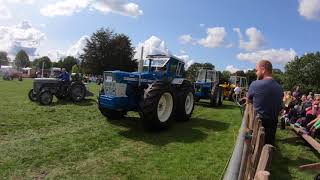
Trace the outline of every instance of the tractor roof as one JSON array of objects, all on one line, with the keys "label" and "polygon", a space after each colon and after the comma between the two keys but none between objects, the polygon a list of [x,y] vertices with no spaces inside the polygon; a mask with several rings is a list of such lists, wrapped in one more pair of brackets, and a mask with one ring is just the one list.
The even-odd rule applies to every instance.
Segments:
[{"label": "tractor roof", "polygon": [[148,59],[168,59],[169,60],[171,58],[175,59],[184,63],[184,60],[181,59],[175,56],[171,55],[160,54],[157,54],[153,55],[149,55],[145,57]]}]

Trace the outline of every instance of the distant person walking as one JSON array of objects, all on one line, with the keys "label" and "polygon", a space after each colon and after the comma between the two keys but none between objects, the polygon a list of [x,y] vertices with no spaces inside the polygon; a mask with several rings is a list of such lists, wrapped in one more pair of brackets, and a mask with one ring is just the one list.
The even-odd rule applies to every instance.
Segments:
[{"label": "distant person walking", "polygon": [[276,130],[278,121],[278,116],[282,108],[283,90],[281,86],[273,79],[272,74],[272,64],[266,60],[262,60],[257,63],[256,70],[257,80],[251,83],[248,93],[248,101],[253,103],[253,105],[256,110],[258,115],[262,122],[262,125],[265,129],[265,144],[270,144],[274,145],[275,137]]}]

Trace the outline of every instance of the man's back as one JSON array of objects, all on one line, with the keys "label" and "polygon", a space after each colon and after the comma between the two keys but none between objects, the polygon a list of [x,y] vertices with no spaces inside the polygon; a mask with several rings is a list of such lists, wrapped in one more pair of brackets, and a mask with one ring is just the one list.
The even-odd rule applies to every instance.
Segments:
[{"label": "man's back", "polygon": [[250,86],[248,94],[248,98],[252,101],[255,108],[258,114],[264,119],[268,119],[277,120],[280,111],[282,107],[283,90],[282,88],[275,80],[271,79],[266,79],[262,80],[257,80],[253,82]]}]

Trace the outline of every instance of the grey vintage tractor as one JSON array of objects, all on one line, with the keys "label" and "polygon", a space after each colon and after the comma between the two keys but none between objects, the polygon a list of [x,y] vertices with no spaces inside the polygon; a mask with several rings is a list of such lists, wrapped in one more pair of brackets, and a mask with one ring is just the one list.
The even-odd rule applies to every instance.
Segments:
[{"label": "grey vintage tractor", "polygon": [[69,82],[64,82],[58,79],[54,78],[35,78],[33,83],[33,87],[34,88],[29,91],[28,96],[31,101],[38,101],[43,105],[47,105],[51,104],[53,100],[53,96],[55,96],[59,99],[66,99],[70,98],[75,102],[79,102],[83,100],[86,96],[93,96],[93,93],[89,92],[87,88],[83,82],[82,84],[81,77],[79,74],[72,74],[72,80]]},{"label": "grey vintage tractor", "polygon": [[109,120],[116,119],[120,119],[129,111],[134,111],[138,112],[146,129],[161,129],[168,126],[172,119],[183,121],[189,120],[192,114],[194,107],[194,88],[190,81],[183,78],[185,62],[173,56],[159,55],[150,55],[143,61],[141,60],[139,64],[140,72],[105,71],[101,91],[98,100],[99,109],[103,115],[107,117]]}]

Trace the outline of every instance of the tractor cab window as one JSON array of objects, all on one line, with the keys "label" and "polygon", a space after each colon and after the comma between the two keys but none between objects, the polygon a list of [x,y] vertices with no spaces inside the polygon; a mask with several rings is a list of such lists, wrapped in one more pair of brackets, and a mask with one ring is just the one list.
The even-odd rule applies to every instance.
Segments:
[{"label": "tractor cab window", "polygon": [[216,79],[216,72],[211,70],[208,70],[207,73],[206,82],[214,82]]},{"label": "tractor cab window", "polygon": [[143,71],[148,71],[150,62],[151,62],[151,72],[160,72],[158,71],[165,72],[167,70],[166,63],[168,62],[169,58],[156,58],[152,59],[148,59],[144,61],[143,67]]},{"label": "tractor cab window", "polygon": [[205,82],[206,75],[206,71],[200,70],[198,74],[197,81],[201,82]]},{"label": "tractor cab window", "polygon": [[237,77],[235,76],[231,76],[229,80],[229,83],[232,84],[236,84],[237,82]]},{"label": "tractor cab window", "polygon": [[178,65],[178,61],[174,60],[173,59],[170,63],[169,68],[169,72],[173,74],[175,74],[177,70]]},{"label": "tractor cab window", "polygon": [[180,62],[179,61],[178,66],[176,70],[176,75],[181,75],[184,67],[184,63],[182,62]]}]

